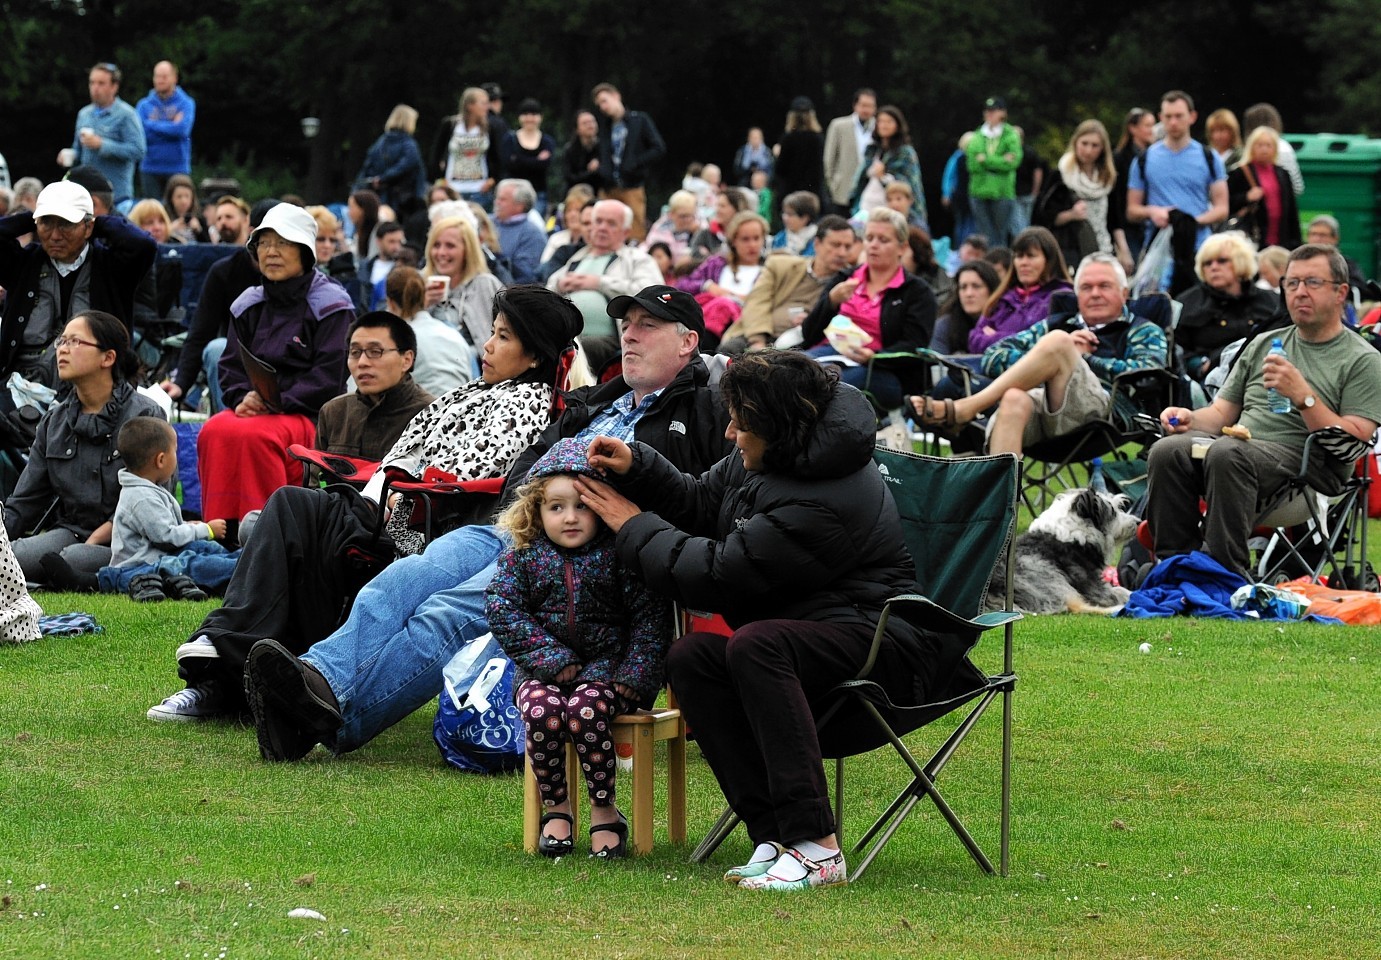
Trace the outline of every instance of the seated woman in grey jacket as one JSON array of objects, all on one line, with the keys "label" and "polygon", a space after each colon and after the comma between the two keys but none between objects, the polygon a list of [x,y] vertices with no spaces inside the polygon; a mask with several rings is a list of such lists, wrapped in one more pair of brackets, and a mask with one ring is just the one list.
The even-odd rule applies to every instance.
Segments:
[{"label": "seated woman in grey jacket", "polygon": [[120,492],[118,474],[123,464],[116,440],[121,426],[134,416],[164,417],[159,405],[138,393],[130,380],[137,372],[139,360],[132,350],[124,323],[109,313],[93,310],[74,316],[54,342],[58,378],[71,389],[50,407],[38,426],[28,460],[15,489],[4,505],[5,526],[26,579],[69,589],[96,589],[95,572],[111,560],[112,519]]}]

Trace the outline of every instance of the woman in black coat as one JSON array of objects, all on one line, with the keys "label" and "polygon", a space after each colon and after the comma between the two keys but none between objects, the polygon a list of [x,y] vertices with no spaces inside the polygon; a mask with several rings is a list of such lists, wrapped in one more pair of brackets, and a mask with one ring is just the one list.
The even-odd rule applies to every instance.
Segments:
[{"label": "woman in black coat", "polygon": [[[924,365],[906,360],[871,359],[878,353],[911,354],[932,342],[937,312],[936,297],[927,283],[902,268],[902,252],[908,248],[909,227],[903,214],[885,207],[874,209],[868,216],[864,237],[865,263],[859,268],[849,268],[833,277],[802,325],[802,344],[824,363],[841,363],[841,380],[868,392],[880,409],[889,410],[901,405],[902,395],[926,387]],[[824,341],[827,326],[837,316],[861,322],[863,331],[873,336],[869,343],[840,349]],[[828,358],[842,356],[856,364],[851,366]],[[874,329],[869,318],[878,318]]]},{"label": "woman in black coat", "polygon": [[[732,418],[726,434],[738,449],[699,478],[682,474],[648,446],[602,437],[591,443],[591,464],[613,475],[619,491],[598,482],[580,481],[583,499],[617,532],[618,558],[653,590],[690,608],[718,610],[735,630],[731,636],[692,632],[676,642],[667,661],[669,678],[715,777],[757,846],[749,862],[728,872],[725,879],[750,889],[797,889],[845,882],[811,703],[862,668],[885,600],[912,588],[914,573],[895,506],[872,459],[876,418],[861,394],[800,353],[768,351],[743,356],[727,369],[720,384]],[[963,642],[892,619],[873,676],[903,702],[916,702],[949,674],[963,653]]]},{"label": "woman in black coat", "polygon": [[786,120],[784,133],[774,148],[775,166],[772,176],[772,186],[774,198],[774,214],[779,218],[782,199],[792,192],[807,191],[824,200],[824,170],[823,166],[824,138],[810,98],[801,96],[792,101]]},{"label": "woman in black coat", "polygon": [[1238,220],[1237,226],[1260,248],[1276,245],[1291,251],[1302,243],[1299,212],[1295,195],[1287,172],[1277,164],[1279,138],[1271,127],[1257,127],[1248,137],[1243,149],[1243,161],[1228,173],[1229,213]]}]

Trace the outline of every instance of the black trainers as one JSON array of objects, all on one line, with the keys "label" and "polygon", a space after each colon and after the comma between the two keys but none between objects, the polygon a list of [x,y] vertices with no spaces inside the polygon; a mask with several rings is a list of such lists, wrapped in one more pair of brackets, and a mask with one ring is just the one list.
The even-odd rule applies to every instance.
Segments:
[{"label": "black trainers", "polygon": [[339,730],[342,720],[337,701],[323,677],[276,641],[264,638],[253,645],[247,658],[244,679],[246,697],[253,716],[261,756],[268,761],[295,761],[307,755],[315,745]]},{"label": "black trainers", "polygon": [[168,598],[177,600],[204,601],[209,599],[209,595],[189,577],[185,575],[172,575],[164,573],[162,577],[163,588]]},{"label": "black trainers", "polygon": [[145,573],[134,576],[131,580],[128,590],[129,596],[134,600],[140,602],[154,602],[166,600],[168,596],[164,589],[163,581],[157,573]]}]

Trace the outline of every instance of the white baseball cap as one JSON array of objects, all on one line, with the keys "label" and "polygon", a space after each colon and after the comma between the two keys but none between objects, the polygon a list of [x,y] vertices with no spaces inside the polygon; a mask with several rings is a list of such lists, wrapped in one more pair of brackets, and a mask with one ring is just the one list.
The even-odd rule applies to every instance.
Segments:
[{"label": "white baseball cap", "polygon": [[282,238],[306,248],[303,254],[305,265],[309,268],[315,265],[315,243],[318,231],[315,219],[303,208],[290,203],[279,203],[271,208],[265,215],[259,226],[253,230],[246,246],[253,254],[257,238],[263,231],[272,230]]},{"label": "white baseball cap", "polygon": [[67,181],[57,181],[46,186],[39,194],[33,215],[35,219],[47,216],[54,216],[72,223],[79,223],[94,216],[93,202],[89,191],[79,184]]}]

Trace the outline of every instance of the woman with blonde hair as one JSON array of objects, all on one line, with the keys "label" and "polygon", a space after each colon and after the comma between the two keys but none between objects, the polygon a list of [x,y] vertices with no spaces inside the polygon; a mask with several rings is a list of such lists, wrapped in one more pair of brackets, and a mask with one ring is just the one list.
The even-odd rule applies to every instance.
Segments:
[{"label": "woman with blonde hair", "polygon": [[475,201],[487,210],[492,208],[492,193],[495,183],[504,175],[499,138],[490,136],[488,95],[481,87],[469,87],[462,92],[457,113],[443,122],[433,149],[433,166],[458,193],[462,199]]},{"label": "woman with blonde hair", "polygon": [[[1256,323],[1273,315],[1282,307],[1278,294],[1256,287],[1253,282],[1256,272],[1256,247],[1246,235],[1238,230],[1211,234],[1195,255],[1195,272],[1200,281],[1176,297],[1183,306],[1175,334],[1176,352],[1182,352],[1185,370],[1194,379],[1202,381],[1207,372],[1217,365],[1224,347],[1246,336]],[[1289,184],[1282,176],[1281,184]]]},{"label": "woman with blonde hair", "polygon": [[1270,126],[1258,126],[1248,135],[1241,163],[1228,172],[1229,214],[1237,220],[1237,226],[1259,246],[1279,246],[1292,250],[1302,242],[1298,204],[1286,170],[1279,163],[1279,136]]},{"label": "woman with blonde hair", "polygon": [[172,221],[162,203],[154,199],[146,199],[139,202],[130,210],[128,218],[133,224],[146,232],[158,243],[181,243],[182,239],[172,233]]},{"label": "woman with blonde hair", "polygon": [[1209,145],[1224,163],[1225,168],[1229,168],[1238,163],[1243,156],[1243,140],[1240,125],[1234,113],[1225,107],[1212,112],[1205,121],[1205,132]]},{"label": "woman with blonde hair", "polygon": [[[901,405],[903,393],[921,390],[925,385],[912,365],[893,366],[887,359],[872,360],[876,352],[911,354],[930,343],[936,322],[937,306],[933,291],[924,281],[906,271],[901,261],[909,240],[909,226],[904,215],[884,206],[870,211],[864,233],[864,262],[860,267],[847,267],[826,282],[825,290],[802,324],[803,344],[809,348],[808,353],[826,364],[841,365],[840,379],[869,393],[878,408],[889,410]],[[837,316],[847,319],[868,338],[861,344],[825,342],[826,329]]]},{"label": "woman with blonde hair", "polygon": [[398,104],[392,110],[385,124],[384,133],[370,146],[353,190],[369,189],[379,196],[383,203],[393,208],[401,218],[412,212],[427,188],[426,173],[419,148],[414,137],[419,112],[405,104]]},{"label": "woman with blonde hair", "polygon": [[1124,209],[1112,201],[1117,178],[1114,156],[1107,130],[1099,120],[1089,118],[1076,128],[1047,185],[1042,191],[1033,214],[1033,223],[1051,230],[1057,238],[1066,264],[1078,264],[1084,256],[1096,252],[1115,254],[1125,271],[1132,272],[1133,260],[1126,238]]},{"label": "woman with blonde hair", "polygon": [[434,223],[428,235],[425,251],[426,259],[422,273],[426,283],[424,306],[436,318],[458,330],[473,347],[485,343],[492,333],[491,305],[495,294],[503,285],[489,270],[476,230],[462,217],[447,217]]}]

